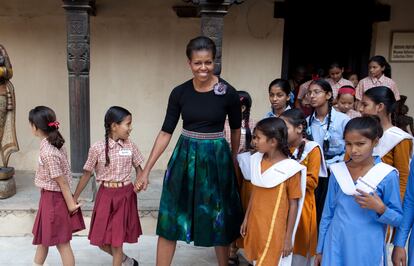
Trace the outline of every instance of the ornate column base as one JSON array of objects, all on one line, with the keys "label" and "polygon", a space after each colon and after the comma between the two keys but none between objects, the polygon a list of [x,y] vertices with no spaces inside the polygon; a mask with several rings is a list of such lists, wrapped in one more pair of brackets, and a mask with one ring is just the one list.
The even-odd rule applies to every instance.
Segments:
[{"label": "ornate column base", "polygon": [[0,199],[5,199],[10,197],[16,194],[16,185],[14,177],[14,168],[12,167],[4,167],[0,168]]}]

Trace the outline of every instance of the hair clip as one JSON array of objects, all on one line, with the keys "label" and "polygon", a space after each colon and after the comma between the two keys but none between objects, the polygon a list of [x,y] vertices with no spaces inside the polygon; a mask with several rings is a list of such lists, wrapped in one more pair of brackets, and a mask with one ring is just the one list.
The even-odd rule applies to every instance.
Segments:
[{"label": "hair clip", "polygon": [[243,101],[244,100],[244,96],[241,96],[240,99],[240,101]]},{"label": "hair clip", "polygon": [[317,74],[312,74],[312,80],[315,81],[320,79],[319,75]]},{"label": "hair clip", "polygon": [[57,130],[59,127],[60,123],[57,121],[53,121],[55,122],[49,122],[48,125],[49,127],[53,127],[52,126],[56,128]]}]

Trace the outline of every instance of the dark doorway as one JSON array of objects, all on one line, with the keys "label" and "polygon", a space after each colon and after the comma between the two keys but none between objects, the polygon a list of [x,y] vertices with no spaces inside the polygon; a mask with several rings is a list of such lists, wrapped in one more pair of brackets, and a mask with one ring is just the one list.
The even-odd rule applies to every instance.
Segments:
[{"label": "dark doorway", "polygon": [[[309,71],[321,68],[326,69],[331,62],[337,61],[344,65],[346,70],[351,70],[359,74],[360,78],[366,76],[367,72],[367,64],[370,54],[372,31],[372,26],[376,4],[376,0],[335,0],[331,1],[317,0],[287,0],[283,3],[285,22],[282,76],[286,78],[290,77],[296,67],[300,65],[305,66]],[[274,10],[277,14],[277,5]]]}]

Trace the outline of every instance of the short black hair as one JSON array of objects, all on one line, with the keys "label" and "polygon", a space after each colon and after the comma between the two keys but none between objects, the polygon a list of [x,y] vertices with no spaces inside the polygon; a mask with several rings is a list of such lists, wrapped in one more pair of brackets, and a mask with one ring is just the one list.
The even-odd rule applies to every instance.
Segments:
[{"label": "short black hair", "polygon": [[213,59],[215,59],[216,53],[216,46],[213,40],[205,36],[198,36],[198,37],[191,39],[187,45],[186,50],[186,54],[188,59],[191,60],[192,54],[195,51],[199,51],[204,50],[211,51],[213,56]]},{"label": "short black hair", "polygon": [[346,125],[344,131],[343,137],[345,140],[345,136],[348,132],[353,131],[357,131],[363,136],[371,140],[374,140],[378,138],[381,138],[383,134],[383,129],[381,125],[379,117],[374,115],[371,115],[367,116],[357,117],[350,120]]}]

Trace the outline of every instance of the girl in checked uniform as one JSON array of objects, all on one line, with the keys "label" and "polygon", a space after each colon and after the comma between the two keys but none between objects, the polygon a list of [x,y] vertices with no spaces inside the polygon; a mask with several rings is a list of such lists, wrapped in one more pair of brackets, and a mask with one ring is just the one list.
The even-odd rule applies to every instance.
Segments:
[{"label": "girl in checked uniform", "polygon": [[48,252],[50,246],[56,246],[61,256],[63,266],[71,266],[75,265],[75,259],[70,244],[72,237],[72,233],[85,229],[84,223],[80,209],[73,197],[70,188],[72,178],[66,150],[63,145],[65,141],[59,131],[59,123],[53,110],[45,106],[37,106],[29,112],[29,120],[33,134],[41,139],[38,169],[37,169],[34,182],[37,187],[41,188],[41,195],[38,210],[32,232],[34,236],[32,244],[37,245],[33,266],[43,265],[46,259]]},{"label": "girl in checked uniform", "polygon": [[[99,248],[113,257],[113,265],[138,265],[137,261],[127,256],[123,252],[123,243],[136,243],[139,237],[142,233],[137,207],[137,197],[131,179],[131,171],[134,166],[137,175],[142,170],[140,165],[145,160],[135,144],[128,139],[131,131],[132,116],[129,111],[121,107],[113,106],[106,113],[104,121],[105,129],[105,140],[97,142],[90,148],[87,161],[84,166],[84,173],[76,189],[74,196],[76,200],[85,187],[89,180],[93,171],[95,172],[96,179],[100,184],[99,190],[96,197],[95,204],[92,216],[89,235],[90,243],[99,247]],[[141,186],[137,182],[135,190],[140,190]]]}]

